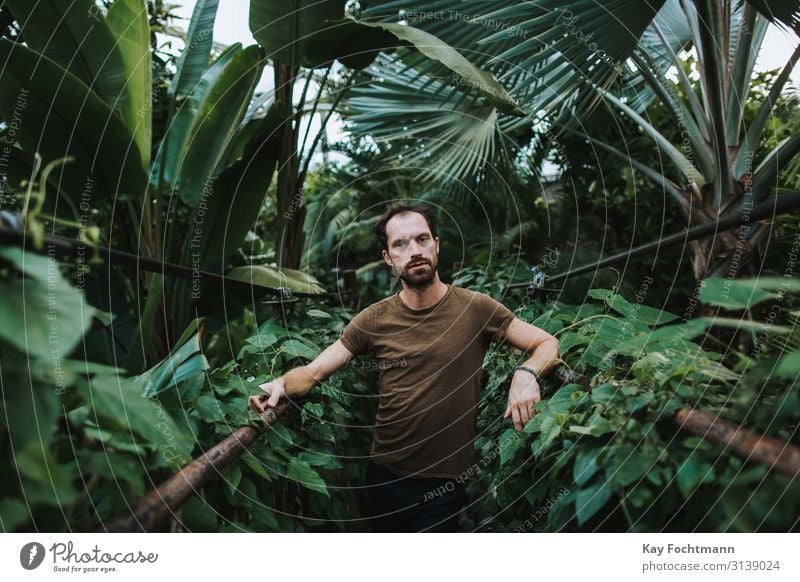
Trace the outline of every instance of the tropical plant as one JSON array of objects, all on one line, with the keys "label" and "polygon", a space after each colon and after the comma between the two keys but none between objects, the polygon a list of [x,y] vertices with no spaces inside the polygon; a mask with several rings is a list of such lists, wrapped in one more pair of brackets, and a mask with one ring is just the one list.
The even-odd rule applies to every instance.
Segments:
[{"label": "tropical plant", "polygon": [[[259,325],[250,311],[223,333],[206,339],[204,321],[197,319],[188,326],[167,358],[137,377],[126,377],[125,370],[67,357],[81,341],[92,320],[103,317],[87,304],[82,293],[67,282],[52,259],[9,247],[0,249],[0,287],[5,299],[0,305],[5,324],[0,332],[0,384],[3,394],[0,421],[1,468],[9,477],[0,488],[0,531],[93,531],[130,510],[152,485],[165,479],[243,424],[259,421],[246,405],[247,397],[258,391],[257,384],[280,370],[316,356],[321,341],[333,342],[345,323],[341,314],[317,309],[302,309],[286,327],[269,320]],[[352,365],[314,391],[297,414],[293,412],[267,432],[259,444],[226,469],[218,479],[178,509],[171,521],[160,525],[160,531],[285,531],[364,529],[348,520],[358,513],[357,485],[363,478],[364,462],[342,461],[359,458],[369,446],[371,405],[365,380],[375,381],[372,368]]]},{"label": "tropical plant", "polygon": [[[782,172],[800,150],[800,139],[796,133],[766,153],[759,148],[769,137],[768,120],[800,54],[798,48],[773,83],[750,124],[744,124],[754,66],[770,21],[798,30],[800,4],[794,0],[730,2],[663,0],[645,5],[629,0],[599,3],[580,0],[565,2],[436,2],[421,11],[415,3],[402,0],[376,0],[363,9],[361,19],[405,22],[423,29],[465,54],[472,63],[492,73],[525,113],[504,112],[481,97],[473,84],[455,78],[436,64],[407,53],[381,57],[368,73],[385,81],[352,89],[346,101],[351,131],[398,143],[397,158],[405,164],[423,165],[446,181],[459,180],[488,193],[495,185],[491,174],[503,175],[519,151],[557,147],[558,137],[570,133],[609,153],[664,191],[692,225],[708,223],[731,211],[749,207],[781,191]],[[586,133],[580,123],[600,104],[628,119],[657,144],[666,162],[654,168],[637,161],[635,153]],[[769,224],[758,224],[741,237],[728,233],[691,243],[695,278],[739,270],[733,259],[747,257],[769,233]],[[682,141],[667,139],[641,112],[655,98],[663,102]],[[699,56],[694,71],[685,72],[680,58],[692,50]]]},{"label": "tropical plant", "polygon": [[[101,515],[129,496],[144,494],[146,474],[160,475],[174,471],[189,460],[195,443],[178,416],[166,411],[158,400],[150,398],[120,369],[70,357],[94,321],[108,319],[86,303],[83,293],[63,277],[55,260],[11,247],[0,248],[0,283],[4,324],[0,333],[0,385],[2,389],[2,420],[0,424],[0,448],[3,452],[2,470],[15,478],[5,480],[0,492],[0,527],[7,532],[18,530],[61,531],[75,528],[90,531],[93,527],[90,506],[98,509]],[[202,372],[204,360],[186,353],[181,360],[183,374]]]},{"label": "tropical plant", "polygon": [[[303,247],[303,215],[302,186],[313,153],[342,93],[331,75],[337,60],[351,67],[367,66],[380,49],[392,50],[399,42],[426,47],[430,35],[420,32],[409,37],[404,27],[359,25],[344,15],[345,1],[300,2],[253,0],[250,5],[250,27],[261,46],[233,44],[211,61],[212,31],[219,0],[200,0],[196,5],[172,80],[152,85],[151,29],[145,0],[117,0],[105,8],[91,0],[70,3],[13,1],[6,4],[19,24],[19,39],[0,38],[0,58],[5,64],[0,99],[3,140],[13,144],[8,182],[19,183],[31,177],[36,152],[46,161],[69,159],[61,171],[50,176],[45,211],[83,225],[93,220],[102,226],[102,241],[118,249],[199,270],[225,274],[228,260],[242,244],[266,196],[273,172],[277,170],[275,243],[277,268],[297,268]],[[124,325],[124,367],[137,373],[161,359],[197,311],[219,314],[220,294],[206,288],[199,276],[191,280],[169,278],[160,273],[137,273],[135,277],[99,270],[98,282],[112,281],[113,291],[105,294],[103,284],[96,285],[92,303],[106,311],[115,311],[114,298],[126,297]],[[491,80],[447,46],[427,56],[472,79]],[[275,90],[255,97],[255,88],[268,61],[274,66]],[[254,283],[263,280],[264,265],[240,265],[235,277]],[[158,143],[153,142],[153,104],[158,102],[165,128]],[[323,127],[306,150],[314,115],[324,110]],[[294,87],[302,66],[306,71],[297,106],[294,102]],[[327,84],[334,86],[335,94],[327,108],[323,102]],[[110,337],[105,337],[105,356],[117,350]],[[307,287],[320,290],[313,280]]]},{"label": "tropical plant", "polygon": [[[471,503],[466,526],[471,531],[740,531],[794,531],[800,502],[800,489],[790,476],[735,456],[731,447],[682,432],[675,413],[688,407],[709,412],[712,416],[797,446],[796,424],[799,408],[797,332],[790,314],[773,323],[762,318],[779,303],[789,312],[797,308],[798,279],[767,278],[733,281],[710,278],[701,289],[701,300],[719,310],[714,316],[681,321],[678,316],[622,297],[615,289],[592,289],[583,305],[572,305],[556,301],[545,305],[527,295],[505,295],[502,299],[522,317],[558,336],[565,365],[592,378],[591,391],[578,384],[545,383],[539,412],[520,434],[500,423],[511,374],[520,356],[500,350],[488,352],[483,366],[488,373],[479,408],[476,475],[469,485]],[[483,264],[462,270],[465,285],[502,297]],[[747,330],[755,339],[747,353],[726,346],[718,337],[727,328]],[[497,263],[491,272],[504,271],[502,278],[513,278],[513,261]],[[747,318],[729,318],[724,315],[730,310],[749,309]]]},{"label": "tropical plant", "polygon": [[[48,182],[45,209],[53,215],[79,222],[82,227],[100,224],[103,243],[127,252],[210,270],[241,244],[249,227],[248,215],[254,216],[265,195],[271,173],[268,159],[260,159],[257,178],[250,164],[266,150],[272,118],[246,119],[247,109],[265,62],[261,48],[233,45],[210,64],[211,33],[217,2],[198,2],[173,82],[151,81],[151,29],[144,0],[117,0],[105,11],[91,0],[80,0],[71,4],[14,2],[6,3],[19,23],[24,44],[0,38],[0,49],[4,63],[0,107],[4,120],[12,120],[21,94],[27,103],[12,142],[13,175],[18,179],[30,179],[34,152],[48,161],[69,156],[70,162]],[[140,371],[170,351],[171,344],[191,319],[190,299],[185,284],[150,272],[130,277],[111,267],[94,267],[88,289],[93,306],[121,315],[115,341],[123,340],[122,353],[116,356],[130,371]],[[167,129],[158,145],[152,142],[152,117],[155,104],[168,103]],[[106,349],[91,356],[112,362],[111,335],[92,342]]]},{"label": "tropical plant", "polygon": [[[754,321],[709,317],[680,323],[675,315],[625,299],[613,290],[595,289],[583,306],[531,301],[528,296],[504,295],[502,280],[516,278],[514,261],[494,262],[490,278],[485,267],[473,266],[462,271],[463,284],[504,299],[517,314],[559,336],[566,365],[592,376],[595,386],[589,394],[579,385],[558,386],[548,379],[538,415],[518,434],[501,421],[511,371],[519,355],[499,348],[487,353],[479,413],[478,462],[463,526],[483,531],[785,531],[792,528],[800,497],[796,482],[755,463],[745,463],[728,448],[682,433],[671,418],[680,407],[692,406],[795,445],[800,397],[797,390],[799,335],[781,319],[768,325],[756,321],[779,300],[788,312],[796,308],[797,280],[778,279],[734,282],[710,278],[702,290],[702,301],[726,309],[749,309]],[[260,382],[315,356],[339,335],[349,316],[341,309],[299,307],[285,325],[269,319],[260,324],[250,312],[225,331],[205,340],[202,320],[191,322],[167,359],[135,378],[124,378],[124,370],[59,356],[71,352],[96,314],[47,258],[6,247],[1,254],[0,282],[4,295],[44,306],[32,311],[4,303],[6,321],[24,320],[0,330],[0,377],[4,391],[0,445],[8,478],[0,491],[0,526],[5,531],[90,531],[123,514],[154,484],[163,480],[244,423],[259,422],[245,404]],[[215,480],[177,510],[161,531],[363,531],[358,498],[375,410],[375,366],[359,357],[326,381]],[[718,345],[708,331],[721,326],[742,327],[758,335],[751,355],[730,349],[725,356],[695,343]],[[47,306],[48,288],[58,297],[52,314]],[[15,331],[24,325],[30,342]]]},{"label": "tropical plant", "polygon": [[[8,206],[18,210],[36,249],[46,228],[119,248],[274,286],[319,291],[307,274],[268,264],[276,249],[250,231],[278,163],[288,162],[281,200],[268,209],[288,211],[309,175],[305,227],[312,251],[346,251],[357,266],[375,249],[368,228],[384,195],[436,197],[412,172],[351,182],[383,164],[386,157],[367,155],[335,173],[307,173],[297,157],[300,118],[322,78],[315,71],[337,59],[349,67],[368,67],[379,50],[409,43],[421,52],[397,51],[415,67],[431,58],[475,87],[501,119],[513,120],[518,107],[493,79],[431,36],[404,25],[363,23],[342,17],[343,2],[313,3],[314,12],[291,12],[288,2],[252,2],[251,24],[266,46],[231,47],[214,56],[209,44],[217,1],[198,1],[176,69],[168,60],[154,65],[159,77],[152,83],[154,25],[139,0],[25,3],[12,0],[0,7],[0,57],[6,64],[0,85],[0,141],[14,140],[8,181],[21,195]],[[518,435],[501,419],[516,353],[500,348],[487,353],[476,444],[481,462],[465,518],[467,527],[484,530],[784,531],[795,528],[800,498],[797,481],[735,456],[729,448],[681,433],[671,418],[682,407],[699,407],[750,430],[797,445],[799,353],[797,279],[705,280],[698,299],[718,313],[694,319],[644,305],[645,286],[633,298],[618,285],[588,290],[584,304],[541,303],[505,286],[531,278],[518,260],[498,261],[475,233],[469,233],[470,264],[458,272],[455,283],[491,294],[526,319],[558,336],[565,365],[590,377],[595,388],[546,382],[540,414]],[[193,289],[159,275],[128,274],[85,258],[71,265],[13,246],[0,246],[0,448],[5,479],[0,487],[0,527],[5,531],[91,531],[125,512],[151,488],[243,424],[261,422],[245,404],[260,383],[315,356],[338,337],[352,315],[346,309],[299,303],[249,310],[215,334],[203,312],[214,314],[222,301],[204,289],[205,304],[189,305]],[[176,512],[163,531],[255,531],[360,530],[358,497],[375,411],[376,367],[360,357],[319,386],[260,441]],[[305,67],[306,93],[296,106],[291,87],[256,97],[253,87],[273,52],[278,77],[291,85]],[[509,228],[507,207],[491,208],[489,220],[504,225],[499,241],[512,250],[518,234]],[[454,196],[447,201],[462,225],[483,220]],[[580,88],[585,81],[556,66],[555,81]],[[764,147],[793,130],[791,110],[781,131],[758,142]],[[647,81],[620,86],[631,95],[646,95]],[[795,233],[787,226],[788,249],[795,251]],[[680,84],[673,87],[682,100],[692,101]],[[371,292],[386,292],[385,275]],[[533,133],[528,120],[513,131]],[[339,227],[356,220],[354,235]],[[575,94],[590,101],[594,90]]]},{"label": "tropical plant", "polygon": [[[339,84],[330,76],[336,60],[349,69],[359,70],[369,65],[381,51],[392,51],[400,44],[411,47],[424,59],[437,63],[441,67],[470,81],[491,100],[505,111],[513,110],[514,106],[499,84],[488,74],[475,67],[459,53],[425,32],[394,24],[358,22],[345,13],[346,0],[338,0],[290,2],[286,0],[251,2],[250,24],[254,37],[266,48],[268,57],[274,62],[276,97],[284,103],[293,103],[292,90],[303,68],[307,70],[298,104],[281,128],[279,140],[277,191],[277,255],[279,266],[298,267],[304,244],[303,230],[305,211],[303,203],[303,185],[315,147],[323,135],[318,133],[307,154],[303,151],[308,135],[308,127],[301,142],[298,137],[312,78],[319,84],[318,96],[330,84],[335,89],[326,101],[328,105],[325,122],[336,109],[354,75],[349,73]],[[314,79],[313,70],[322,67],[326,70],[318,79]],[[311,109],[312,117],[321,103],[318,98]],[[307,156],[301,163],[300,155]]]}]

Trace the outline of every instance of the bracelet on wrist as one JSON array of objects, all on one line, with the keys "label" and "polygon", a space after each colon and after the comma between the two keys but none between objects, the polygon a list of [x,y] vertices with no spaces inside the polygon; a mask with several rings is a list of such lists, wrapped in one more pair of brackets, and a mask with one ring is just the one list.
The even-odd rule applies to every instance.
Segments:
[{"label": "bracelet on wrist", "polygon": [[540,380],[540,376],[538,372],[532,368],[524,365],[519,365],[514,368],[514,373],[518,370],[522,370],[532,374],[536,379],[538,383]]}]

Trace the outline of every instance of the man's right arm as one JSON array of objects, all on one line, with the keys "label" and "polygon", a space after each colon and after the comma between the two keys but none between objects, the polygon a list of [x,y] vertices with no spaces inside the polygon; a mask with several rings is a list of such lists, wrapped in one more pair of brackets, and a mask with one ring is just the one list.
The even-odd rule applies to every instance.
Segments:
[{"label": "man's right arm", "polygon": [[268,407],[275,407],[282,396],[293,397],[305,397],[315,385],[323,381],[347,363],[355,355],[345,347],[341,340],[337,340],[316,357],[312,362],[304,366],[296,367],[277,378],[258,386],[266,394],[249,397],[248,401],[249,407],[260,414]]}]

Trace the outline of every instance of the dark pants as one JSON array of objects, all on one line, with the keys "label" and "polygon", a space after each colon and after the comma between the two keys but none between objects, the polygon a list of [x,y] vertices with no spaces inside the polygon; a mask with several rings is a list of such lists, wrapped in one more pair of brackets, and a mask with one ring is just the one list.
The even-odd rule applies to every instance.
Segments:
[{"label": "dark pants", "polygon": [[457,532],[460,511],[466,500],[466,489],[464,484],[448,478],[413,478],[396,475],[370,460],[367,465],[366,480],[367,519],[370,529],[374,532]]}]

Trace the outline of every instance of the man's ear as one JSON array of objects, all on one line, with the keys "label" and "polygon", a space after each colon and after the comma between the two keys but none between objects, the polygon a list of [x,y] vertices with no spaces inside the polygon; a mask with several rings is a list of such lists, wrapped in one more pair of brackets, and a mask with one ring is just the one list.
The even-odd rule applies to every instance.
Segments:
[{"label": "man's ear", "polygon": [[394,266],[386,250],[382,250],[382,256],[386,264],[390,266]]}]

